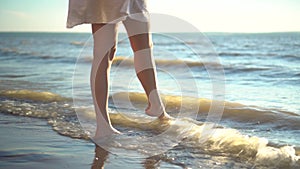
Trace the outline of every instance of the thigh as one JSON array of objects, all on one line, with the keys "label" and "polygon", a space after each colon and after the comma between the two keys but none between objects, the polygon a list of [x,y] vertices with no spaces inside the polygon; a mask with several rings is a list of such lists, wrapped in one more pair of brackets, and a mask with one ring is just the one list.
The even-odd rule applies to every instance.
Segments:
[{"label": "thigh", "polygon": [[113,40],[114,44],[117,40],[116,37],[117,39],[118,28],[118,24],[92,24],[92,31],[94,40],[97,40],[105,42],[112,42]]},{"label": "thigh", "polygon": [[91,24],[92,28],[92,33],[94,34],[100,29],[107,24]]},{"label": "thigh", "polygon": [[[94,56],[102,57],[105,56],[106,53],[114,53],[112,52],[116,50],[118,34],[117,28],[118,30],[118,24],[92,24],[92,30],[94,42]],[[111,61],[112,57],[112,55],[110,58]]]},{"label": "thigh", "polygon": [[126,29],[128,36],[130,40],[131,46],[134,52],[138,51],[139,50],[150,48],[152,47],[152,41],[151,34],[149,29],[150,27],[149,22],[144,22],[136,20],[129,18],[127,18],[127,19],[123,21],[123,23]]}]

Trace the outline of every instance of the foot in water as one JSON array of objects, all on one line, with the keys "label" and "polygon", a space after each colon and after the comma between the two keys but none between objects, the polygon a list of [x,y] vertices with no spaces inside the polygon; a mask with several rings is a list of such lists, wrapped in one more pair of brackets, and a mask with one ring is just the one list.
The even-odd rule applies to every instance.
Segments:
[{"label": "foot in water", "polygon": [[103,139],[109,137],[116,135],[123,134],[116,129],[112,127],[111,128],[104,130],[103,129],[103,128],[96,131],[96,133],[94,137],[92,137],[92,141],[93,139],[94,141]]},{"label": "foot in water", "polygon": [[168,119],[172,117],[166,112],[165,111],[164,106],[163,108],[159,107],[158,109],[150,109],[151,107],[149,102],[147,109],[146,107],[145,112],[145,113],[150,116],[153,117],[159,117],[161,119]]},{"label": "foot in water", "polygon": [[159,117],[160,119],[169,118],[171,117],[166,113],[165,108],[162,102],[157,90],[154,90],[150,93],[149,98],[148,107],[145,109],[145,113],[150,116],[155,117]]}]

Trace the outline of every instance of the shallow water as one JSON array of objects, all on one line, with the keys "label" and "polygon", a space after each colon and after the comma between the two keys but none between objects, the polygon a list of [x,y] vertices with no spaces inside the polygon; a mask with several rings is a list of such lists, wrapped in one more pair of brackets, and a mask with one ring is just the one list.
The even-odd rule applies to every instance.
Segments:
[{"label": "shallow water", "polygon": [[[299,151],[300,127],[299,86],[300,38],[300,33],[242,34],[206,34],[212,43],[225,71],[226,85],[225,102],[219,102],[226,105],[219,127],[215,126],[214,134],[204,142],[200,139],[210,106],[213,101],[212,82],[206,70],[207,66],[213,68],[219,65],[213,60],[199,59],[199,56],[210,54],[191,52],[186,45],[196,48],[199,40],[195,34],[161,34],[153,35],[155,47],[154,51],[158,70],[158,83],[168,112],[179,119],[175,122],[170,121],[163,124],[154,123],[143,114],[146,102],[142,89],[134,73],[132,56],[127,39],[121,33],[117,54],[112,67],[110,97],[109,104],[112,121],[117,128],[126,134],[116,139],[119,144],[113,148],[118,154],[132,148],[127,145],[128,138],[137,140],[157,136],[157,126],[164,125],[168,127],[173,135],[166,135],[171,140],[178,137],[184,140],[168,151],[157,157],[167,164],[173,164],[178,167],[187,167],[196,168],[200,166],[205,167],[225,168],[276,167],[295,168],[299,167],[299,157],[295,155]],[[75,110],[80,110],[72,103],[72,79],[78,54],[81,54],[76,66],[77,73],[74,97],[79,96],[84,101],[90,102],[90,92],[88,86],[92,49],[90,34],[66,33],[1,33],[0,50],[0,109],[2,113],[41,118],[47,120],[48,124],[59,134],[74,138],[88,139],[88,133],[82,129],[76,115]],[[83,115],[81,120],[93,120],[94,113],[88,108],[82,108]],[[143,152],[143,147],[134,146],[133,154],[139,154],[140,158],[147,156],[147,152]],[[185,44],[174,40],[173,36],[180,37],[185,40]],[[95,127],[94,123],[87,127],[91,130]],[[146,126],[139,121],[150,122]]]}]

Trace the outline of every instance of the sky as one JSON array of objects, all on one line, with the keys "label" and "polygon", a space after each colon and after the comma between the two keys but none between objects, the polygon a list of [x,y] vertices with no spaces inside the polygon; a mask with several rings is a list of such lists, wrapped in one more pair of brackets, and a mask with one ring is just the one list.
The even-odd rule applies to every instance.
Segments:
[{"label": "sky", "polygon": [[[172,16],[178,18],[187,22],[194,26],[202,32],[279,32],[300,31],[300,0],[148,0],[148,8],[151,13],[158,13]],[[0,31],[28,31],[51,32],[90,32],[90,25],[88,24],[77,26],[72,29],[65,28],[68,8],[68,0],[0,0]]]}]

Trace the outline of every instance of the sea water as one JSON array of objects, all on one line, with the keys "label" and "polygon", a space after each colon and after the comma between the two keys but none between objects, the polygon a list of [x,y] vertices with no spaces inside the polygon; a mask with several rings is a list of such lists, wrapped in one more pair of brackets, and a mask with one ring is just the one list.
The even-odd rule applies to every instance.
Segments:
[{"label": "sea water", "polygon": [[[120,33],[117,54],[112,64],[109,109],[113,124],[127,136],[155,137],[159,129],[167,126],[172,129],[172,138],[179,136],[183,141],[162,155],[161,159],[180,166],[193,168],[214,166],[218,164],[229,169],[232,163],[237,163],[244,167],[289,168],[299,168],[299,156],[300,141],[300,95],[300,33],[259,33],[255,34],[221,33],[208,33],[204,36],[211,42],[215,56],[220,60],[218,64],[214,57],[209,58],[210,53],[191,50],[198,47],[200,42],[198,33],[161,33],[153,34],[154,51],[157,67],[158,85],[168,113],[178,118],[177,122],[170,120],[163,124],[150,122],[148,118],[143,115],[147,102],[141,86],[135,75],[133,64],[133,55],[126,35]],[[5,113],[46,119],[56,132],[69,137],[75,138],[88,139],[88,133],[82,129],[76,115],[73,102],[74,90],[83,98],[91,99],[89,87],[89,74],[92,58],[92,38],[90,33],[0,33],[0,112]],[[214,92],[212,78],[207,70],[207,66],[213,67],[217,64],[223,66],[225,81],[225,92],[221,93],[224,98],[224,111],[215,132],[205,142],[201,141],[201,137],[208,112],[214,99]],[[115,149],[129,149],[146,154],[141,147],[135,146],[133,142],[131,148],[122,144]],[[73,79],[74,71],[76,76],[75,89]],[[94,113],[87,113],[87,117],[93,117]],[[196,108],[191,112],[191,107]],[[130,104],[127,102],[130,96]],[[207,55],[204,59],[200,57]]]}]

